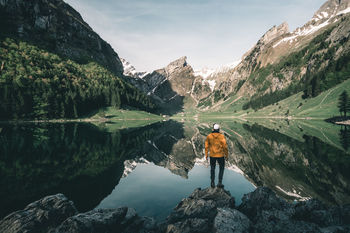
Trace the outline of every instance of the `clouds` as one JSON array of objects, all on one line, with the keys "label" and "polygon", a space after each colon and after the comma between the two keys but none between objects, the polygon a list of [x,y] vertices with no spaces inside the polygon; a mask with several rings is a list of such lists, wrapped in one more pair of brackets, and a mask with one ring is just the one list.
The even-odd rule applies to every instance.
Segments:
[{"label": "clouds", "polygon": [[196,68],[200,68],[206,66],[213,67],[239,60],[243,53],[253,46],[260,37],[272,26],[287,21],[292,29],[303,24],[311,18],[313,14],[322,4],[324,0],[286,0],[282,1],[274,0],[251,0],[247,1],[231,0],[114,0],[101,1],[97,0],[64,0],[76,9],[97,33],[104,39],[111,44],[118,54],[131,62],[137,69],[150,71],[164,66],[173,60],[186,55],[190,64]]}]

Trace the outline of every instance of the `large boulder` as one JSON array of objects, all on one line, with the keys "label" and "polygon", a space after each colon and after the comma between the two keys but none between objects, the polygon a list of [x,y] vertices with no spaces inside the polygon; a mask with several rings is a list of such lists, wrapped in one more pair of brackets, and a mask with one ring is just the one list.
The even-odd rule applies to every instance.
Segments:
[{"label": "large boulder", "polygon": [[157,232],[157,226],[155,222],[152,218],[143,217],[139,217],[134,209],[125,207],[121,207],[116,209],[102,209],[94,210],[84,213],[79,214],[71,217],[67,219],[58,227],[49,233],[104,233],[121,232],[125,233],[138,232]]},{"label": "large boulder", "polygon": [[290,216],[292,211],[292,204],[288,203],[281,198],[277,197],[275,193],[270,189],[266,187],[262,187],[255,190],[256,191],[243,195],[242,202],[238,209],[240,211],[251,218],[253,221],[259,218],[259,214],[263,211],[274,211],[278,210],[284,213],[281,215],[286,215]]},{"label": "large boulder", "polygon": [[350,232],[350,206],[336,207],[329,207],[317,200],[313,199],[304,202],[290,203],[276,196],[274,192],[268,188],[264,187],[260,187],[253,192],[244,195],[241,205],[237,209],[247,216],[252,221],[253,227],[252,232],[282,232],[291,233],[308,232],[312,233],[325,232]]},{"label": "large boulder", "polygon": [[[218,208],[224,208],[227,210],[233,207],[235,202],[228,191],[218,188],[210,188],[202,189],[198,188],[187,198],[183,199],[175,208],[169,216],[166,221],[164,229],[167,233],[188,232],[207,232],[214,231],[213,224],[214,226],[214,220],[218,213]],[[220,210],[222,216],[217,219],[217,223],[221,222],[225,222],[232,223],[228,218],[232,215],[228,216],[222,214],[224,210]],[[229,228],[228,224],[218,229],[222,230],[218,232],[223,232],[223,229]]]},{"label": "large boulder", "polygon": [[214,220],[214,226],[215,232],[220,233],[242,233],[249,232],[251,228],[252,224],[248,217],[243,214],[237,210],[236,209],[224,208],[218,208],[218,212]]},{"label": "large boulder", "polygon": [[14,212],[10,214],[0,221],[0,228],[2,233],[9,233],[24,232],[29,233],[46,232],[57,227],[58,225],[66,219],[78,213],[72,201],[70,201],[62,194],[55,194],[57,195],[48,196],[43,198],[28,205],[25,209]]}]

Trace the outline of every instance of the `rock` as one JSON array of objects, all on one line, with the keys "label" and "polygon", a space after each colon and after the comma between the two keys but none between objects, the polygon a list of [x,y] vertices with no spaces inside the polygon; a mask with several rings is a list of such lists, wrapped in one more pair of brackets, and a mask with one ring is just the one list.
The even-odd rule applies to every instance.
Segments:
[{"label": "rock", "polygon": [[282,210],[273,210],[267,211],[265,210],[258,214],[258,217],[254,225],[254,232],[262,232],[266,233],[279,232],[293,233],[306,232],[320,232],[319,227],[315,224],[309,222],[299,221],[295,221],[291,219],[288,213],[286,213]]},{"label": "rock", "polygon": [[154,219],[146,217],[139,217],[134,209],[125,207],[121,207],[116,209],[102,209],[94,210],[76,215],[67,219],[58,227],[49,233],[98,233],[121,232],[125,233],[148,232],[157,232],[158,229]]},{"label": "rock", "polygon": [[48,196],[43,198],[28,205],[24,210],[20,210],[12,213],[0,221],[0,228],[2,233],[7,233],[24,232],[28,233],[33,232],[46,232],[57,227],[59,224],[67,218],[75,215],[77,211],[72,201],[70,201],[62,194],[55,194],[57,195]]},{"label": "rock", "polygon": [[117,54],[109,44],[105,41],[95,32],[91,28],[83,19],[80,14],[69,5],[61,0],[36,0],[28,1],[24,0],[8,1],[2,0],[0,3],[0,9],[2,20],[0,24],[4,34],[7,36],[25,37],[26,40],[39,45],[50,51],[59,55],[76,61],[79,63],[86,63],[92,60],[107,68],[118,76],[123,78],[123,66]]},{"label": "rock", "polygon": [[314,199],[311,199],[305,202],[300,202],[296,204],[295,208],[295,212],[292,219],[311,222],[316,224],[322,227],[338,225],[350,224],[350,204],[342,207],[329,207],[324,204],[318,200]]},{"label": "rock", "polygon": [[240,233],[249,232],[250,229],[252,224],[248,217],[238,211],[238,210],[226,208],[218,208],[218,213],[214,220],[214,224],[215,232],[220,233]]},{"label": "rock", "polygon": [[209,219],[204,219],[194,218],[190,219],[186,219],[185,221],[174,223],[176,224],[170,224],[167,226],[166,233],[193,233],[197,232],[199,233],[203,232],[207,232],[211,229],[210,228],[208,220]]},{"label": "rock", "polygon": [[260,42],[261,43],[266,44],[279,37],[289,32],[289,28],[287,23],[285,22],[282,23],[282,24],[277,27],[278,26],[274,26],[264,34],[258,43]]},{"label": "rock", "polygon": [[243,195],[242,202],[238,209],[240,211],[251,218],[251,219],[255,220],[262,211],[271,210],[279,210],[285,212],[289,217],[292,213],[291,209],[292,205],[278,197],[276,195],[272,190],[266,187],[260,187],[253,192]]},{"label": "rock", "polygon": [[175,72],[175,71],[187,66],[187,57],[185,56],[182,57],[170,63],[165,69],[167,73],[168,74],[170,75]]},{"label": "rock", "polygon": [[194,190],[194,191],[189,197],[184,199],[176,206],[174,210],[167,219],[166,226],[166,232],[172,233],[179,232],[207,232],[213,228],[214,219],[218,212],[218,207],[224,207],[228,209],[234,206],[234,198],[232,198],[229,192],[223,189],[215,188],[211,188],[201,189],[199,188]]},{"label": "rock", "polygon": [[217,212],[216,211],[216,206],[214,201],[210,200],[206,201],[207,200],[199,199],[185,198],[178,204],[168,218],[168,223],[172,223],[188,219],[189,218],[214,218]]},{"label": "rock", "polygon": [[350,232],[350,205],[339,207],[335,206],[331,207],[325,205],[319,201],[313,199],[308,201],[291,204],[276,196],[273,191],[265,187],[261,187],[250,193],[243,196],[242,203],[238,208],[234,210],[234,200],[228,191],[216,188],[196,189],[188,198],[184,198],[175,208],[165,221],[158,223],[152,218],[138,216],[135,210],[131,208],[123,207],[116,209],[107,209],[95,210],[75,215],[77,211],[72,203],[61,194],[46,197],[27,206],[25,210],[14,212],[0,221],[0,228],[2,233],[15,232],[81,233],[110,233],[114,232],[129,233],[155,233],[159,232],[174,233],[213,232],[221,233],[232,232],[238,233],[242,232],[267,233],[279,232],[290,233],[308,232],[313,233],[329,233]]},{"label": "rock", "polygon": [[230,192],[224,189],[220,188],[208,188],[201,190],[203,189],[198,188],[188,197],[192,198],[197,199],[211,200],[215,202],[216,207],[227,207],[234,208],[235,206],[235,201],[234,197],[231,196]]},{"label": "rock", "polygon": [[114,209],[94,210],[76,215],[67,219],[55,230],[50,233],[72,232],[77,233],[82,232],[86,233],[91,232],[110,232],[113,228],[117,228],[121,227],[120,224],[124,219],[127,213],[128,209],[127,207],[120,207],[122,208]]}]

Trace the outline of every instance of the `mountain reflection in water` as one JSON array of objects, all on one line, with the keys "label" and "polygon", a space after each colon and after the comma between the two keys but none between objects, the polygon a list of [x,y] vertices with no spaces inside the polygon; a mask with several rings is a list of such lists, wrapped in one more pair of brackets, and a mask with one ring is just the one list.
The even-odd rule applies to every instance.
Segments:
[{"label": "mountain reflection in water", "polygon": [[[181,199],[187,196],[196,188],[209,186],[209,169],[203,158],[205,136],[210,132],[211,124],[196,122],[181,123],[174,121],[167,121],[138,128],[116,129],[112,124],[96,125],[72,123],[62,124],[4,124],[0,125],[0,191],[0,218],[13,211],[24,208],[29,203],[50,194],[63,193],[74,202],[80,212],[97,208],[113,208],[123,205],[136,208],[139,214],[162,218],[170,212]],[[314,196],[330,204],[350,204],[350,151],[343,146],[348,144],[348,129],[335,126],[322,122],[263,122],[242,124],[231,122],[220,122],[228,143],[230,155],[224,174],[224,185],[239,202],[243,194],[252,191],[255,186],[268,186],[281,196],[289,200],[303,200]]]}]

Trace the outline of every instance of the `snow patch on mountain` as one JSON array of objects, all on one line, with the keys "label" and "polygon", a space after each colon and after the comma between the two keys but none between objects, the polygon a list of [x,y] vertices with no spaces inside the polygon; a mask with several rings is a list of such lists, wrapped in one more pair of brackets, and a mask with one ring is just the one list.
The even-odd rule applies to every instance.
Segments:
[{"label": "snow patch on mountain", "polygon": [[304,28],[298,28],[291,34],[293,35],[282,39],[273,45],[273,49],[274,48],[278,46],[282,43],[286,43],[287,42],[291,43],[298,40],[298,37],[305,36],[312,34],[316,32],[322,28],[328,25],[329,25],[330,21],[329,18],[328,20],[320,24],[315,26],[313,25],[308,26]]},{"label": "snow patch on mountain", "polygon": [[205,79],[206,79],[212,74],[215,72],[215,69],[211,69],[207,67],[203,68],[204,69],[194,71],[194,75],[196,76],[200,76],[204,78]]},{"label": "snow patch on mountain", "polygon": [[338,12],[337,15],[345,14],[350,13],[350,7],[346,9]]},{"label": "snow patch on mountain", "polygon": [[217,74],[226,72],[235,68],[241,61],[241,60],[231,63],[227,64],[214,69],[206,67],[200,70],[198,70],[194,71],[194,75],[197,76],[199,76],[203,78],[202,83],[202,85],[208,84],[211,90],[212,91],[213,91],[216,85],[216,81],[213,79],[210,78]]},{"label": "snow patch on mountain", "polygon": [[[314,16],[311,20],[312,24],[299,28],[298,28],[293,32],[291,36],[286,37],[280,40],[272,46],[274,48],[278,46],[283,43],[287,43],[287,42],[291,43],[298,40],[298,37],[305,36],[312,34],[318,31],[331,23],[331,18],[332,19],[337,16],[344,14],[350,13],[350,7],[347,8],[338,12],[339,6],[338,6],[331,12],[329,12],[323,11],[316,14]],[[333,20],[332,22],[336,22],[338,20]],[[327,9],[323,9],[329,11],[329,7]],[[316,23],[320,20],[319,24]]]},{"label": "snow patch on mountain", "polygon": [[216,83],[216,81],[214,80],[206,80],[208,83],[211,90],[212,92],[214,90]]},{"label": "snow patch on mountain", "polygon": [[135,67],[129,62],[126,60],[122,58],[120,58],[121,61],[123,65],[124,69],[123,75],[135,78],[142,78],[146,76],[150,72],[141,71],[137,71]]},{"label": "snow patch on mountain", "polygon": [[295,32],[297,35],[298,36],[305,36],[313,33],[328,25],[329,24],[329,20],[325,21],[325,22],[315,26],[311,25],[308,27],[302,30],[300,28]]},{"label": "snow patch on mountain", "polygon": [[193,71],[195,76],[200,76],[204,78],[204,79],[208,79],[209,77],[214,75],[215,74],[222,73],[235,68],[241,61],[242,60],[240,60],[221,66],[220,66],[216,68],[210,68],[206,67],[200,70]]}]

